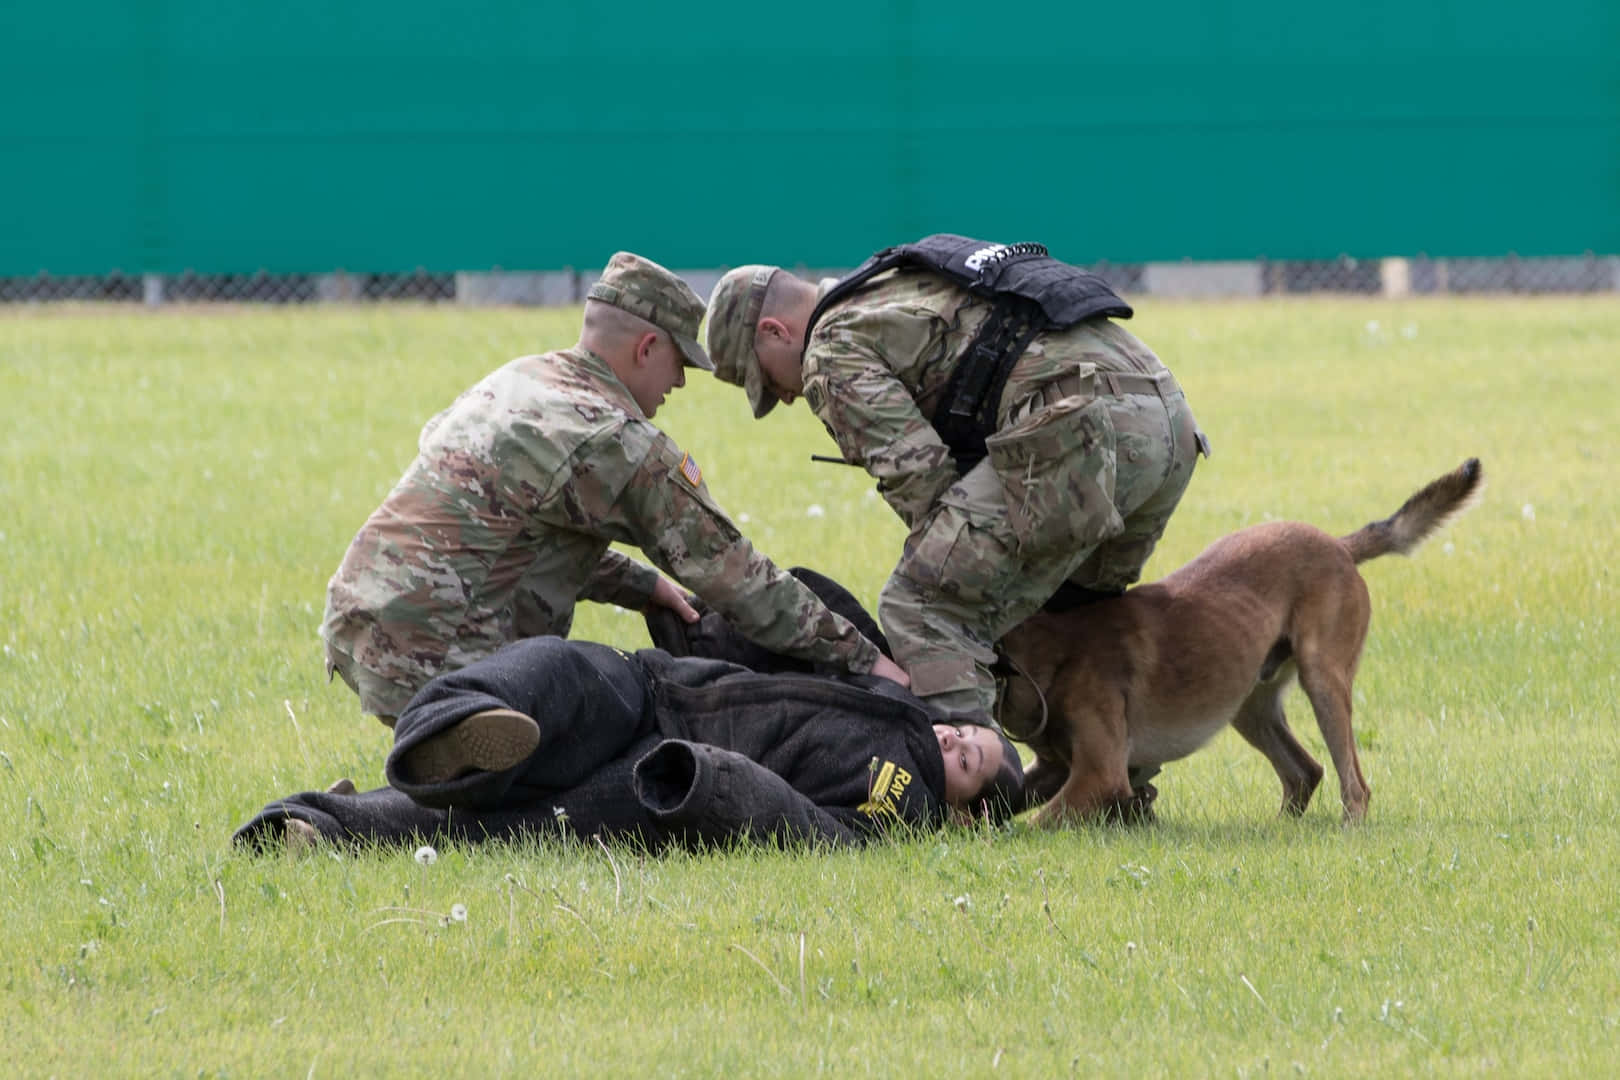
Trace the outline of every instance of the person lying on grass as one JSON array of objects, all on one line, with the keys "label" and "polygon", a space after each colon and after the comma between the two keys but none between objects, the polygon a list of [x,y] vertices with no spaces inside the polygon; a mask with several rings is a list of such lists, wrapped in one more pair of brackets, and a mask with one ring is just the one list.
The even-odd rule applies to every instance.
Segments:
[{"label": "person lying on grass", "polygon": [[399,714],[385,770],[390,786],[359,794],[349,784],[274,801],[234,834],[237,843],[258,848],[317,840],[366,843],[465,842],[532,836],[623,837],[649,846],[697,848],[743,839],[767,843],[860,844],[901,823],[926,828],[954,818],[1005,818],[1019,804],[1023,772],[1016,750],[994,729],[950,723],[896,683],[874,676],[760,672],[720,660],[672,656],[658,648],[629,653],[604,645],[542,636],[513,642],[489,657],[429,681]]}]

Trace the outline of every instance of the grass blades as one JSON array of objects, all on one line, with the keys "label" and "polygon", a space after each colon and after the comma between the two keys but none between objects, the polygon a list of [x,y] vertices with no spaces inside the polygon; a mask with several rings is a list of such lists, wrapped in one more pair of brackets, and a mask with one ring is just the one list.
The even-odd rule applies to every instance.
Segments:
[{"label": "grass blades", "polygon": [[[11,1069],[22,1075],[393,1075],[862,1076],[919,1068],[929,1075],[1576,1075],[1606,1072],[1620,1039],[1614,898],[1620,886],[1617,545],[1620,528],[1620,304],[1605,297],[1151,303],[1131,325],[1172,366],[1214,443],[1147,575],[1162,575],[1226,531],[1269,518],[1300,518],[1341,534],[1393,511],[1416,487],[1474,454],[1486,465],[1485,499],[1411,558],[1369,563],[1374,623],[1355,692],[1357,734],[1373,796],[1366,826],[1343,830],[1332,770],[1302,822],[1278,820],[1278,785],[1263,760],[1231,733],[1161,776],[1157,828],[925,833],[855,854],[731,853],[657,858],[594,843],[447,848],[428,866],[402,850],[254,857],[230,849],[229,833],[270,799],[346,777],[379,785],[388,734],[323,675],[317,628],[325,584],[350,538],[410,460],[421,423],[493,366],[574,340],[578,312],[392,307],[135,311],[63,306],[0,313],[0,1012]],[[741,394],[698,374],[658,415],[757,545],[783,565],[814,565],[874,605],[903,533],[862,472],[808,461],[832,445],[803,406],[751,422]],[[639,616],[586,604],[575,635],[634,648],[647,643]],[[1290,705],[1302,742],[1327,762],[1302,696]]]}]

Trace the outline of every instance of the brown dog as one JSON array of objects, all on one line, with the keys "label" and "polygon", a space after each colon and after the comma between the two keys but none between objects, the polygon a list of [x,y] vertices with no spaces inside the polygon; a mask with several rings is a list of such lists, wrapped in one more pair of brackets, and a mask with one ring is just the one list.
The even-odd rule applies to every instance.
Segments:
[{"label": "brown dog", "polygon": [[1339,776],[1345,822],[1362,819],[1370,798],[1353,739],[1351,688],[1369,625],[1371,602],[1356,564],[1390,553],[1406,554],[1476,499],[1484,478],[1478,459],[1471,459],[1413,495],[1393,516],[1337,539],[1303,522],[1271,522],[1247,528],[1218,540],[1188,564],[1159,581],[1059,614],[1039,613],[1007,634],[1001,644],[1008,674],[997,712],[1009,735],[1028,744],[1038,757],[1026,780],[1026,806],[1047,801],[1036,820],[1048,827],[1069,818],[1148,818],[1155,791],[1130,780],[1198,749],[1229,723],[1269,759],[1283,785],[1282,811],[1296,816],[1305,810],[1324,772],[1290,732],[1282,706],[1282,696],[1297,672]]}]

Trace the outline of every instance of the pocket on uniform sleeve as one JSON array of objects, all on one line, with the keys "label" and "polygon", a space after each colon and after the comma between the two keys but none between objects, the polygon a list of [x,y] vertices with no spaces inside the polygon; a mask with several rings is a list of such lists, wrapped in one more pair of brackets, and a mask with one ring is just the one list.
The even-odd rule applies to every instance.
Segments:
[{"label": "pocket on uniform sleeve", "polygon": [[1116,438],[1106,398],[1067,397],[985,440],[989,458],[1002,487],[1010,526],[1023,557],[1037,557],[1056,551],[1091,547],[1123,531],[1123,522],[1115,506]]}]

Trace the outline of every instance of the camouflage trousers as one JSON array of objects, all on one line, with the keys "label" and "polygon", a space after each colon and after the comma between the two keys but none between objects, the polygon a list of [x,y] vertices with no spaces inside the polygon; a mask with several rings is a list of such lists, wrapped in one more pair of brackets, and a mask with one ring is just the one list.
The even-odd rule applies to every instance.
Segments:
[{"label": "camouflage trousers", "polygon": [[397,717],[414,695],[415,688],[396,683],[360,665],[342,649],[327,641],[326,646],[326,673],[329,681],[334,673],[340,676],[346,685],[357,694],[364,712],[375,716],[385,725],[392,728]]},{"label": "camouflage trousers", "polygon": [[1118,591],[1137,581],[1191,478],[1202,440],[1186,398],[1169,374],[1091,377],[1088,372],[1018,406],[1002,431],[986,440],[990,455],[958,480],[907,538],[903,554],[879,597],[879,617],[896,659],[911,675],[913,692],[946,711],[994,713],[994,645],[1004,633],[1040,609],[1064,582],[1099,591]]}]

